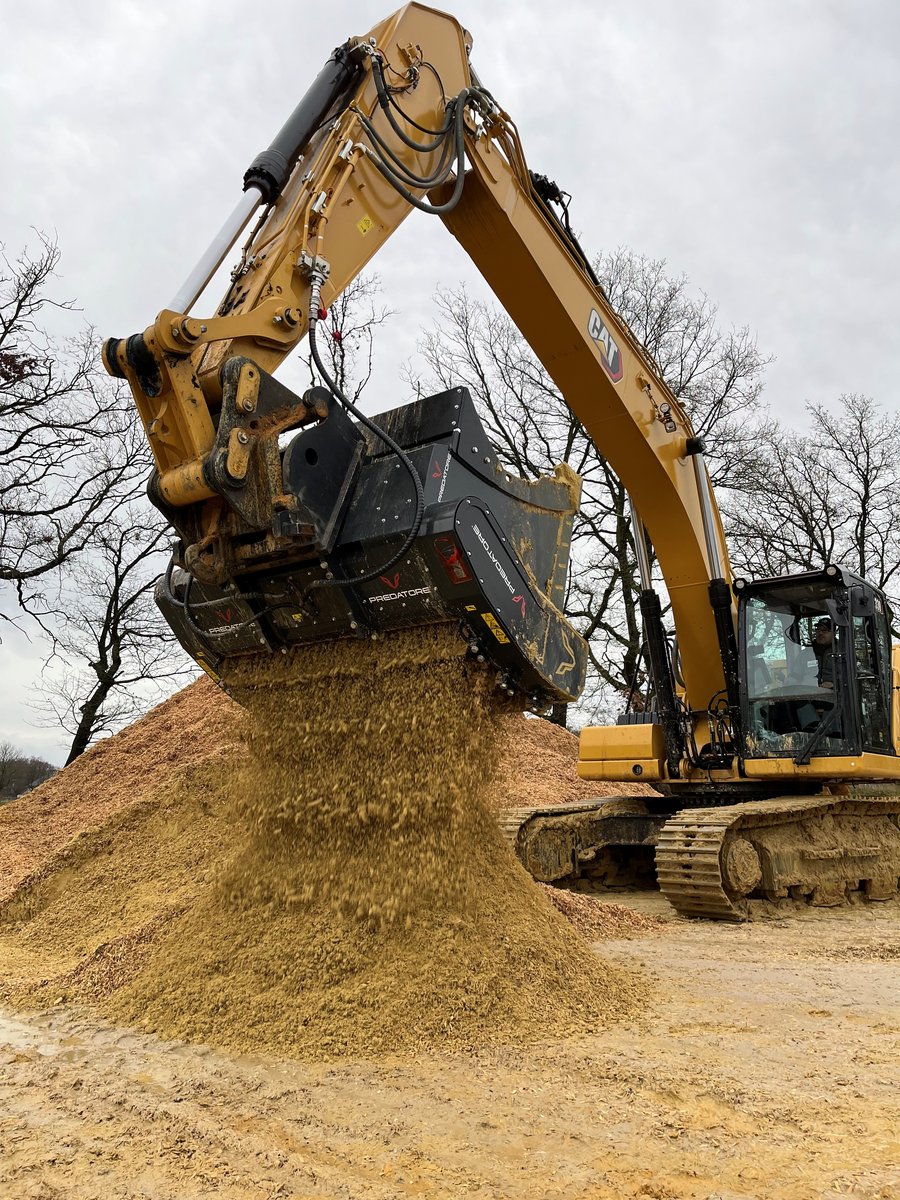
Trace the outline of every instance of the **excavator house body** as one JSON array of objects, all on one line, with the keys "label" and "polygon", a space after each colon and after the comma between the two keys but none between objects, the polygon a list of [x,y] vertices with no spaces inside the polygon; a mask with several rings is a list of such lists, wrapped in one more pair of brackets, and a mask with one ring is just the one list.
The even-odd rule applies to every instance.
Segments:
[{"label": "excavator house body", "polygon": [[[244,570],[233,572],[227,582],[201,581],[176,568],[157,587],[157,604],[184,648],[215,678],[225,659],[276,652],[343,637],[372,637],[405,627],[454,622],[474,656],[497,667],[499,686],[536,707],[577,697],[584,683],[586,645],[561,615],[573,515],[577,507],[579,482],[571,472],[528,482],[502,469],[468,392],[458,387],[373,418],[407,452],[423,484],[425,509],[419,533],[403,561],[355,587],[352,581],[391,559],[412,526],[416,507],[410,476],[399,459],[334,405],[326,417],[297,432],[280,454],[281,490],[272,511],[272,529],[243,532]],[[263,374],[262,394],[271,381]]]}]

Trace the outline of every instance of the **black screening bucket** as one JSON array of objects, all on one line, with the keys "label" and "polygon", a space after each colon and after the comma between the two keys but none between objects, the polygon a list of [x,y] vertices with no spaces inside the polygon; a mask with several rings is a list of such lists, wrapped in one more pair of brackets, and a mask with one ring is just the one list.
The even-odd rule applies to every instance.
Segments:
[{"label": "black screening bucket", "polygon": [[[581,480],[565,467],[557,468],[555,476],[529,481],[510,474],[501,466],[467,389],[457,387],[372,418],[406,451],[423,484],[425,508],[417,536],[402,561],[362,583],[352,582],[391,560],[413,526],[416,510],[411,477],[399,458],[332,404],[326,417],[295,435],[282,454],[279,509],[265,547],[246,570],[235,569],[226,584],[204,582],[173,566],[157,587],[157,603],[184,648],[215,678],[233,657],[273,653],[340,638],[380,636],[404,628],[454,622],[473,655],[496,666],[500,686],[537,706],[578,698],[584,681],[587,646],[562,615],[573,517],[578,503]],[[329,577],[329,587],[309,586]]]}]

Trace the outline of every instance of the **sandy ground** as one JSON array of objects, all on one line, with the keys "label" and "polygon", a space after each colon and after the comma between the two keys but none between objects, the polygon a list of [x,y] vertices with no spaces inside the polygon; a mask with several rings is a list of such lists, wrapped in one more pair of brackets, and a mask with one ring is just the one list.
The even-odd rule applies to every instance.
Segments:
[{"label": "sandy ground", "polygon": [[[892,1200],[900,1195],[900,907],[839,909],[738,928],[673,920],[657,933],[603,944],[603,954],[648,969],[656,983],[648,1013],[597,1038],[402,1062],[343,1062],[322,1067],[234,1056],[105,1027],[85,1013],[63,1008],[27,1017],[0,1013],[0,1197],[40,1200],[142,1197],[157,1200],[331,1197],[352,1200],[434,1197],[701,1200],[832,1200],[845,1196]],[[643,895],[637,905],[662,914],[664,901]]]}]

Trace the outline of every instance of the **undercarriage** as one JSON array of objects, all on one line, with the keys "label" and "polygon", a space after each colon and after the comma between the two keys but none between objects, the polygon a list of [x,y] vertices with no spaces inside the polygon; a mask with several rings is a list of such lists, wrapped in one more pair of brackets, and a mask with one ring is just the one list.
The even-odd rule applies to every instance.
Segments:
[{"label": "undercarriage", "polygon": [[653,878],[679,915],[738,921],[774,914],[801,904],[824,906],[895,899],[900,893],[900,795],[873,788],[854,796],[815,795],[782,797],[674,811],[644,798],[616,798],[561,806],[512,809],[500,818],[504,834],[525,868],[540,882],[609,888],[647,885]]}]

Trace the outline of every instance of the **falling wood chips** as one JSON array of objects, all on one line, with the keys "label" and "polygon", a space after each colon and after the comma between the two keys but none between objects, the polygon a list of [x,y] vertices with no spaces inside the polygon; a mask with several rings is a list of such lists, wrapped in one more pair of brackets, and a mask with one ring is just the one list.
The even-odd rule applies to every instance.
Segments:
[{"label": "falling wood chips", "polygon": [[[603,963],[513,859],[494,822],[490,804],[544,802],[547,796],[515,790],[524,762],[545,781],[558,775],[568,786],[557,801],[584,797],[574,774],[575,740],[564,731],[500,711],[486,674],[468,667],[439,632],[419,633],[413,655],[409,633],[374,646],[349,642],[304,652],[302,684],[271,672],[233,681],[250,716],[202,680],[2,814],[7,902],[0,911],[0,947],[12,967],[5,997],[26,1004],[89,1000],[116,1020],[178,1038],[303,1057],[365,1056],[506,1042],[532,1042],[593,1029],[634,1010],[644,986],[633,974]],[[585,925],[584,898],[578,898],[578,924]]]}]

